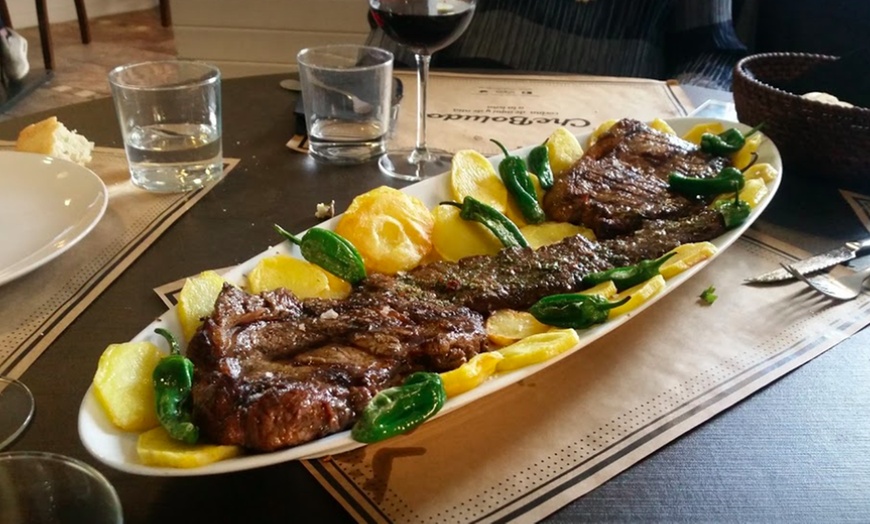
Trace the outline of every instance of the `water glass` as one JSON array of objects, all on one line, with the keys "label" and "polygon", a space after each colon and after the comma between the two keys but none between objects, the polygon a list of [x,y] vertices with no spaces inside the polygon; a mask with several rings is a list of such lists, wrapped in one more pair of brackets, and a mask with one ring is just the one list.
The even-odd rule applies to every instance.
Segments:
[{"label": "water glass", "polygon": [[119,66],[109,73],[112,94],[123,137],[133,184],[144,189],[160,192],[183,192],[199,188],[221,177],[223,173],[220,72],[218,68],[201,62],[177,60],[166,60]]},{"label": "water glass", "polygon": [[355,45],[331,45],[304,49],[297,56],[309,142],[309,153],[315,158],[341,164],[362,162],[383,154],[391,120],[392,80],[393,54],[380,48]]},{"label": "water glass", "polygon": [[122,507],[116,491],[101,473],[87,464],[67,456],[43,452],[0,452],[0,522],[7,523],[50,524],[84,523],[95,524],[120,524],[123,520]]}]

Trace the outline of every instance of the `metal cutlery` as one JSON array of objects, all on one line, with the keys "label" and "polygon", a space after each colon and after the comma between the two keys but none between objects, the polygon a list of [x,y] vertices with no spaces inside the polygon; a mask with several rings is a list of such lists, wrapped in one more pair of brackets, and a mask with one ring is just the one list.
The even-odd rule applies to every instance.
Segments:
[{"label": "metal cutlery", "polygon": [[844,301],[853,299],[858,297],[864,289],[865,282],[870,276],[870,267],[865,268],[852,274],[839,278],[834,278],[827,275],[822,275],[815,277],[808,277],[797,270],[793,265],[781,264],[784,270],[796,278],[804,282],[813,289],[831,298]]},{"label": "metal cutlery", "polygon": [[[846,242],[843,246],[796,262],[790,265],[799,273],[805,275],[840,264],[853,259],[860,253],[870,248],[870,238],[862,240]],[[794,275],[783,268],[746,279],[744,283],[772,283],[791,279]]]}]

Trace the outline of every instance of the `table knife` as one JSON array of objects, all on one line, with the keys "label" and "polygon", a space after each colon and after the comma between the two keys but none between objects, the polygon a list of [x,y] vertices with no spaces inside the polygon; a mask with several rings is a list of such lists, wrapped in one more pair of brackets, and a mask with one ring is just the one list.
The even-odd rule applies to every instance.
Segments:
[{"label": "table knife", "polygon": [[[870,248],[870,238],[859,241],[851,241],[838,248],[795,262],[791,265],[801,274],[806,275],[853,259],[861,252]],[[788,280],[794,277],[784,269],[780,268],[745,280],[744,283],[770,283]]]}]

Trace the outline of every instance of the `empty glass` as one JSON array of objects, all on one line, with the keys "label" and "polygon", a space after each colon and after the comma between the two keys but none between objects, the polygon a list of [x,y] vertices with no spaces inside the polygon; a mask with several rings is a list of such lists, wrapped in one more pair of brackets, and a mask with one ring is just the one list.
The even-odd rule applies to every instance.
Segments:
[{"label": "empty glass", "polygon": [[99,524],[117,524],[123,521],[122,506],[115,490],[102,474],[92,467],[78,460],[58,454],[42,452],[0,452],[0,523],[54,524],[78,523]]}]

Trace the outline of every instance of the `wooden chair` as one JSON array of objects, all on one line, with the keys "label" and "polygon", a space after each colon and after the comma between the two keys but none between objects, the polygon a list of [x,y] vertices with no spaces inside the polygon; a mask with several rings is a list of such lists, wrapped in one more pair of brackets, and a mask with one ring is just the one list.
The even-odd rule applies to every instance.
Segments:
[{"label": "wooden chair", "polygon": [[[55,66],[46,0],[35,0],[36,10],[42,50],[46,70],[53,70]],[[87,45],[91,40],[90,29],[84,0],[74,0],[82,43]],[[170,0],[160,0],[161,23],[165,27],[171,26],[171,19]],[[0,0],[0,13],[6,26],[13,28],[6,0]]]}]

